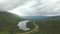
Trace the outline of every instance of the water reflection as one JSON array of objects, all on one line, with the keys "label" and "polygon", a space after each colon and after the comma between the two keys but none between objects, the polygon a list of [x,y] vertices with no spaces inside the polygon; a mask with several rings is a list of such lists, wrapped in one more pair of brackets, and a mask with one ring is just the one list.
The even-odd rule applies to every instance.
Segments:
[{"label": "water reflection", "polygon": [[26,20],[19,22],[17,25],[19,28],[20,29],[24,31],[27,31],[31,29],[27,27],[26,28],[27,23],[31,20]]}]

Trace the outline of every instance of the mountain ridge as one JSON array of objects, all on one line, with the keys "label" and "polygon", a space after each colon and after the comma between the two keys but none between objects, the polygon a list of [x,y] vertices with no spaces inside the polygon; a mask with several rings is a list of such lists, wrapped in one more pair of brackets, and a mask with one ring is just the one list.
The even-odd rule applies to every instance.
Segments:
[{"label": "mountain ridge", "polygon": [[23,18],[30,19],[43,19],[49,17],[47,16],[23,16]]}]

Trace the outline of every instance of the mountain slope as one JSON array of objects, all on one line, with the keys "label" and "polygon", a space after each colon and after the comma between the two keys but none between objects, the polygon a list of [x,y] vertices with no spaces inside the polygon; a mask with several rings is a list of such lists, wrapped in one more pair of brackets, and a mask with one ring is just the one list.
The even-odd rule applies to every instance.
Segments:
[{"label": "mountain slope", "polygon": [[51,16],[53,17],[49,17],[45,19],[41,20],[36,20],[36,24],[40,25],[39,26],[39,30],[40,28],[39,32],[38,32],[34,34],[60,34],[60,16]]},{"label": "mountain slope", "polygon": [[8,21],[12,22],[10,21],[15,22],[15,20],[18,21],[16,20],[21,20],[21,17],[18,16],[11,13],[4,12],[0,12],[0,20]]},{"label": "mountain slope", "polygon": [[9,31],[10,33],[10,34],[14,31],[17,31],[18,27],[16,27],[17,23],[21,21],[22,20],[24,20],[22,18],[14,14],[6,12],[0,12],[0,34],[8,34]]}]

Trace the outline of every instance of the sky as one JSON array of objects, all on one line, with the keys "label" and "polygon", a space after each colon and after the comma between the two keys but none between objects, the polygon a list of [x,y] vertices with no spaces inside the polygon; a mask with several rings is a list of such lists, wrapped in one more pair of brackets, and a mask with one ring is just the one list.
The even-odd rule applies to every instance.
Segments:
[{"label": "sky", "polygon": [[1,11],[5,11],[16,14],[20,16],[58,16],[56,15],[60,16],[60,0],[0,0],[0,9]]}]

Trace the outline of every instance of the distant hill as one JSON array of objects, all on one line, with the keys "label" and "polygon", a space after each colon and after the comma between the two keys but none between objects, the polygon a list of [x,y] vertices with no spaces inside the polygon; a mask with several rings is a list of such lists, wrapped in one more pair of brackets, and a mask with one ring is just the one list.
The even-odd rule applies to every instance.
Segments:
[{"label": "distant hill", "polygon": [[53,17],[49,17],[44,20],[55,21],[60,21],[60,16],[51,16]]},{"label": "distant hill", "polygon": [[22,16],[26,19],[42,19],[47,18],[47,16]]}]

